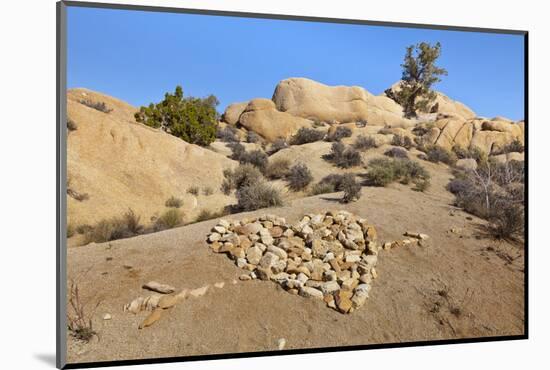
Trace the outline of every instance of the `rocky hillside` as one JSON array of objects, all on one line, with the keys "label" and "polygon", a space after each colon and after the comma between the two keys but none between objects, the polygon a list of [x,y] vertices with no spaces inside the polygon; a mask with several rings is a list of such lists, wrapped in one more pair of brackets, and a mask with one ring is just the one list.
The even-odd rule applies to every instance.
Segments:
[{"label": "rocky hillside", "polygon": [[[292,78],[281,81],[276,87],[272,99],[258,98],[228,106],[222,118],[224,123],[256,132],[270,143],[279,137],[287,139],[302,127],[314,127],[326,130],[337,125],[345,124],[350,127],[372,126],[387,129],[380,133],[387,135],[400,134],[410,136],[422,136],[424,144],[435,144],[450,150],[455,144],[467,150],[476,147],[489,154],[497,154],[503,146],[517,140],[524,143],[524,121],[514,122],[502,117],[490,119],[479,117],[468,107],[438,92],[429,114],[421,114],[414,120],[404,118],[402,107],[389,97],[397,91],[399,83],[395,84],[382,95],[375,96],[363,88],[355,86],[329,86],[304,78]],[[422,125],[421,135],[412,131],[417,125]],[[392,131],[387,128],[399,128],[405,131]]]},{"label": "rocky hillside", "polygon": [[[119,216],[130,208],[140,215],[142,222],[148,223],[151,217],[165,210],[165,202],[171,195],[183,199],[183,210],[188,218],[205,208],[216,209],[221,204],[227,203],[230,198],[222,194],[219,189],[223,178],[223,169],[233,167],[235,162],[222,155],[201,147],[187,143],[171,135],[135,122],[134,117],[135,107],[112,97],[85,89],[73,89],[68,92],[68,119],[72,122],[68,137],[67,153],[68,179],[68,222],[75,225],[92,224],[106,218]],[[104,103],[108,113],[88,106],[94,104]],[[199,186],[199,195],[188,194],[186,190],[193,186]],[[213,191],[213,195],[204,195],[203,190],[209,188]]]}]

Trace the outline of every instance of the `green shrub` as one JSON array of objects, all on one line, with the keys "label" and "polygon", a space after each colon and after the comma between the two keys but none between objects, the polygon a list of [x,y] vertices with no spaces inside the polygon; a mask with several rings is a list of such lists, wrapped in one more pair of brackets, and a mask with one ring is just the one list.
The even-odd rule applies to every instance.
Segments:
[{"label": "green shrub", "polygon": [[343,168],[348,168],[361,165],[362,161],[360,152],[352,147],[346,146],[340,142],[334,142],[332,145],[330,154],[326,155],[325,158],[333,163],[337,166]]},{"label": "green shrub", "polygon": [[94,102],[88,99],[84,100],[81,100],[80,103],[94,109],[104,113],[109,113],[113,110],[108,108],[104,102]]},{"label": "green shrub", "polygon": [[216,136],[218,116],[216,109],[219,102],[215,96],[211,95],[206,98],[183,97],[183,90],[181,86],[177,86],[174,94],[166,93],[164,100],[156,104],[151,103],[148,107],[142,106],[135,116],[136,121],[151,127],[159,128],[187,142],[203,146],[207,146],[215,140]]},{"label": "green shrub", "polygon": [[412,181],[416,186],[416,190],[425,190],[429,186],[430,176],[428,172],[419,164],[408,159],[403,159],[399,158],[395,159],[377,158],[370,161],[368,165],[367,178],[367,184],[375,186],[386,186],[391,183],[398,181],[404,184],[408,184]]},{"label": "green shrub", "polygon": [[254,166],[250,164],[240,164],[234,171],[230,169],[224,170],[224,181],[222,184],[222,190],[226,196],[230,194],[231,190],[236,189],[256,183],[262,179],[262,173]]},{"label": "green shrub", "polygon": [[313,179],[311,172],[305,164],[299,163],[290,168],[287,178],[289,188],[294,191],[299,191],[304,189],[310,184]]},{"label": "green shrub", "polygon": [[328,142],[329,141],[339,141],[344,138],[353,136],[352,135],[352,131],[349,127],[341,126],[340,126],[336,128],[336,129],[332,134],[327,137]]},{"label": "green shrub", "polygon": [[377,147],[375,139],[369,136],[369,137],[363,136],[365,135],[361,135],[356,138],[356,139],[353,145],[353,148],[360,151],[365,151],[372,148],[376,148]]},{"label": "green shrub", "polygon": [[348,203],[357,200],[361,197],[361,186],[355,179],[355,175],[351,174],[345,174],[341,182],[341,189],[344,193],[342,199],[342,203]]},{"label": "green shrub", "polygon": [[291,163],[288,159],[282,158],[277,158],[279,159],[270,160],[267,166],[265,173],[266,177],[270,179],[281,179],[287,176],[289,172],[289,170]]},{"label": "green shrub", "polygon": [[179,208],[183,205],[183,201],[181,199],[174,196],[172,196],[166,200],[165,205],[166,207],[175,208]]},{"label": "green shrub", "polygon": [[443,148],[439,146],[432,146],[427,149],[426,153],[428,161],[436,163],[442,162],[452,167],[456,163],[457,159],[456,154]]},{"label": "green shrub", "polygon": [[414,144],[410,137],[402,135],[396,134],[395,134],[392,139],[391,145],[403,147],[407,149],[411,149],[414,145]]},{"label": "green shrub", "polygon": [[170,208],[161,215],[156,221],[156,226],[157,230],[163,230],[173,228],[178,226],[183,223],[183,215],[181,211],[175,208]]},{"label": "green shrub", "polygon": [[301,127],[297,132],[290,140],[291,145],[300,145],[314,142],[322,140],[326,134],[322,131],[309,128]]},{"label": "green shrub", "polygon": [[187,193],[190,194],[195,195],[193,196],[198,196],[200,190],[198,186],[192,186],[187,189]]},{"label": "green shrub", "polygon": [[263,181],[260,181],[249,185],[239,188],[237,192],[237,198],[238,202],[237,206],[240,211],[250,211],[263,208],[278,206],[282,206],[282,200],[279,191]]}]

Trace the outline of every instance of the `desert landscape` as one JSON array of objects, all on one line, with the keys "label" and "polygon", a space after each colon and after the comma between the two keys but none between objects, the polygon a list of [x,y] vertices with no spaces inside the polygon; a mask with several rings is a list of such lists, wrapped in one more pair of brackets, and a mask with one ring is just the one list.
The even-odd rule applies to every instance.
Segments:
[{"label": "desert landscape", "polygon": [[68,218],[68,311],[73,313],[67,335],[70,363],[373,344],[524,334],[523,162],[524,124],[501,117],[481,118],[465,105],[437,92],[429,107],[411,118],[395,100],[400,82],[376,96],[358,86],[330,86],[305,78],[288,78],[275,85],[273,96],[230,105],[216,120],[215,137],[207,146],[188,143],[166,129],[145,124],[143,110],[101,93],[81,88],[68,90],[67,176]]}]

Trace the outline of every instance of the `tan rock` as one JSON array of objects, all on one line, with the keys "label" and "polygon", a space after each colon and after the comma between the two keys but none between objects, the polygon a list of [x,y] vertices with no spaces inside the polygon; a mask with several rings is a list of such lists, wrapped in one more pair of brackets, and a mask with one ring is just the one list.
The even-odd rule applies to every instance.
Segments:
[{"label": "tan rock", "polygon": [[165,309],[173,307],[178,301],[178,297],[175,295],[165,295],[160,298],[160,299],[158,303],[158,307]]},{"label": "tan rock", "polygon": [[152,325],[159,320],[162,316],[162,309],[160,308],[156,308],[158,309],[153,310],[151,314],[149,314],[139,326],[139,330],[144,328]]},{"label": "tan rock", "polygon": [[162,284],[154,281],[151,281],[147,283],[141,288],[164,294],[174,293],[175,289],[174,287],[166,284]]},{"label": "tan rock", "polygon": [[228,123],[231,125],[236,125],[239,121],[239,119],[241,115],[244,111],[248,105],[248,102],[244,102],[240,103],[235,103],[228,105],[222,117],[223,121]]}]

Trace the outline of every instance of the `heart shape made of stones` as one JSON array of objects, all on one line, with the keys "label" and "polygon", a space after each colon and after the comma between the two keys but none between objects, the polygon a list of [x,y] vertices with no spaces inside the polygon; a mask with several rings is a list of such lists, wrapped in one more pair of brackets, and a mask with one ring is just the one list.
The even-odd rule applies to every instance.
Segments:
[{"label": "heart shape made of stones", "polygon": [[313,298],[323,299],[328,306],[342,313],[350,313],[363,305],[368,298],[372,279],[377,277],[376,268],[380,247],[376,240],[377,236],[376,229],[363,218],[358,217],[347,211],[328,211],[323,213],[308,214],[295,224],[289,225],[284,218],[269,214],[260,217],[231,221],[220,219],[207,238],[210,248],[217,253],[226,253],[238,267],[248,272],[240,276],[241,280],[258,279],[275,281],[290,293]]}]

